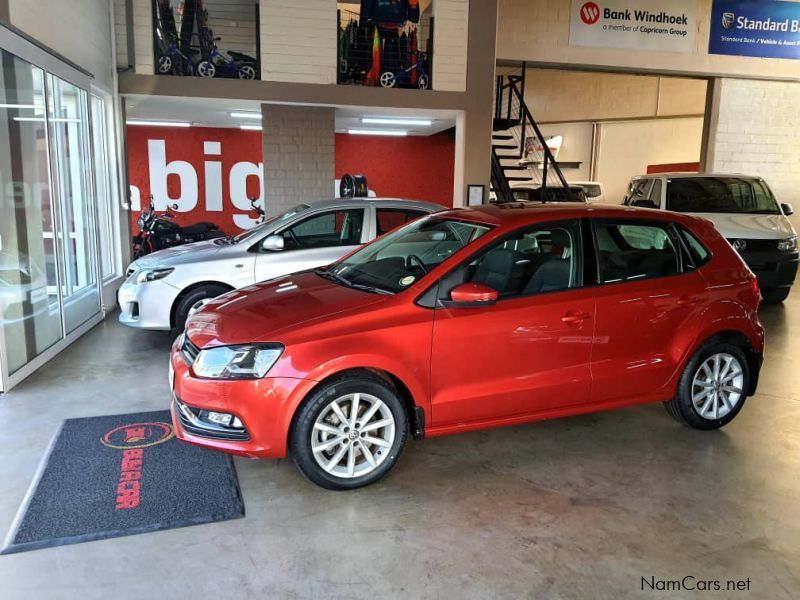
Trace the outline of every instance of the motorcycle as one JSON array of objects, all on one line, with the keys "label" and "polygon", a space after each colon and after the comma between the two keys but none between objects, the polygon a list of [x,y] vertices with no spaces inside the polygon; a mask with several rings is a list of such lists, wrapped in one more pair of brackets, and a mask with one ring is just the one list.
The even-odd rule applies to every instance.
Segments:
[{"label": "motorcycle", "polygon": [[[149,209],[142,212],[137,221],[140,232],[133,237],[133,254],[135,259],[162,249],[199,241],[225,237],[225,233],[220,230],[217,225],[211,222],[203,222],[182,226],[174,222],[175,214],[171,212],[169,205],[164,213],[160,214],[156,213],[152,197],[151,196]],[[171,209],[176,210],[178,204],[174,204]]]}]

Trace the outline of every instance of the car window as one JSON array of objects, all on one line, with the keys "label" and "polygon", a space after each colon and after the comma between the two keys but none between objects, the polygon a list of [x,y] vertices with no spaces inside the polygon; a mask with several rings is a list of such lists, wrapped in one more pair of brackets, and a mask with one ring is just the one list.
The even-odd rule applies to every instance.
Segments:
[{"label": "car window", "polygon": [[579,286],[580,260],[580,229],[577,220],[543,225],[524,229],[484,250],[481,254],[452,272],[443,279],[442,292],[445,297],[454,286],[467,282],[482,283],[498,291],[501,298],[505,298],[565,290]]},{"label": "car window", "polygon": [[691,177],[689,178],[676,178],[669,181],[667,189],[667,209],[675,212],[694,213],[776,214],[781,214],[777,202],[763,182],[747,178],[729,177]]},{"label": "car window", "polygon": [[627,205],[635,206],[637,201],[645,200],[649,200],[653,183],[653,179],[636,179],[631,181],[624,202]]},{"label": "car window", "polygon": [[581,186],[584,190],[585,194],[587,198],[596,198],[602,196],[602,187],[599,185],[594,185],[586,184]]},{"label": "car window", "polygon": [[679,256],[668,225],[644,224],[625,222],[612,222],[603,221],[595,223],[595,228],[599,258],[600,273],[604,283],[610,283],[667,276],[677,274],[680,268]]},{"label": "car window", "polygon": [[425,215],[428,213],[417,210],[390,208],[376,208],[377,235],[380,236],[398,227]]},{"label": "car window", "polygon": [[697,238],[697,237],[682,226],[678,226],[677,228],[686,245],[692,261],[695,267],[699,266],[706,261],[709,256],[709,252]]},{"label": "car window", "polygon": [[284,247],[289,250],[296,249],[308,249],[341,246],[351,246],[361,244],[364,215],[364,209],[341,209],[315,214],[289,227],[282,232],[284,239]]},{"label": "car window", "polygon": [[650,191],[649,198],[653,205],[653,208],[661,208],[662,192],[662,181],[659,179],[655,179]]}]

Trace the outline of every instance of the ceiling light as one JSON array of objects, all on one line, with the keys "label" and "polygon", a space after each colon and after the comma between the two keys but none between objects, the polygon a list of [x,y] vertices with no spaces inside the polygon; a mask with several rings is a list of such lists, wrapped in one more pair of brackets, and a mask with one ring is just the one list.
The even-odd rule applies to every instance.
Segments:
[{"label": "ceiling light", "polygon": [[127,120],[126,125],[143,126],[168,127],[190,127],[191,123],[187,122],[171,121],[160,121],[138,120]]},{"label": "ceiling light", "polygon": [[430,126],[433,120],[419,119],[399,118],[379,117],[361,117],[361,122],[365,124],[399,125],[408,126]]},{"label": "ceiling light", "polygon": [[229,113],[231,117],[235,118],[254,119],[261,119],[262,117],[261,112],[251,112],[233,111]]},{"label": "ceiling light", "polygon": [[31,104],[24,104],[4,103],[0,103],[0,108],[5,108],[28,109],[36,109],[43,110],[43,105]]},{"label": "ceiling light", "polygon": [[391,136],[402,137],[407,136],[408,132],[401,130],[386,130],[364,129],[348,129],[348,134],[359,135]]},{"label": "ceiling light", "polygon": [[[14,121],[33,122],[45,122],[45,116],[35,116],[33,117],[14,117]],[[50,118],[49,121],[52,122],[75,123],[81,123],[80,119],[72,118]]]},{"label": "ceiling light", "polygon": [[262,130],[262,126],[258,125],[240,125],[239,128],[243,130],[263,131]]}]

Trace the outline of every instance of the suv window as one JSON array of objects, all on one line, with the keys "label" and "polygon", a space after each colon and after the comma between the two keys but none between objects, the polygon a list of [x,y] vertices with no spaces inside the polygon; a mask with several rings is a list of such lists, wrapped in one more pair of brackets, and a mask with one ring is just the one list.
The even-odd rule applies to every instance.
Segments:
[{"label": "suv window", "polygon": [[498,291],[502,298],[565,290],[580,286],[578,274],[581,273],[580,228],[577,220],[540,225],[521,230],[491,246],[479,255],[446,276],[440,289],[447,294],[455,286],[465,282],[480,282]]},{"label": "suv window", "polygon": [[308,249],[341,246],[353,246],[361,244],[364,215],[364,209],[341,209],[321,213],[313,215],[286,229],[282,232],[286,249]]},{"label": "suv window", "polygon": [[698,177],[696,178],[678,178],[670,180],[667,189],[667,209],[671,211],[689,213],[697,212],[706,213],[775,214],[781,214],[777,202],[763,182],[755,179],[731,177]]},{"label": "suv window", "polygon": [[380,236],[404,224],[414,220],[427,214],[423,211],[405,209],[391,208],[376,208],[377,235]]},{"label": "suv window", "polygon": [[595,223],[595,228],[599,258],[601,278],[604,283],[608,283],[662,277],[677,274],[680,270],[679,256],[668,225],[659,225],[650,223],[618,222],[601,221]]}]

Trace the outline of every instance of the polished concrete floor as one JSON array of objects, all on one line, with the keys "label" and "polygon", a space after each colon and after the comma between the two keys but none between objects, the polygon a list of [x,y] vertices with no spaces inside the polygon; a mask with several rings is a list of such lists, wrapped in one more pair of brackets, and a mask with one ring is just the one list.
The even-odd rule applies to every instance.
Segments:
[{"label": "polished concrete floor", "polygon": [[[26,598],[348,598],[400,596],[411,598],[631,598],[704,597],[704,593],[642,591],[642,578],[666,581],[690,576],[705,580],[750,579],[750,591],[709,596],[776,599],[800,597],[800,368],[800,289],[785,306],[762,309],[769,345],[760,390],[731,425],[721,432],[701,433],[679,426],[657,405],[411,443],[395,471],[380,484],[352,493],[326,492],[307,483],[289,461],[236,461],[247,511],[245,519],[35,551],[0,557],[0,599]],[[0,536],[7,531],[51,437],[63,418],[157,409],[167,407],[166,335],[123,329],[111,318],[9,394],[0,397]]]}]

